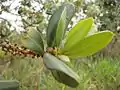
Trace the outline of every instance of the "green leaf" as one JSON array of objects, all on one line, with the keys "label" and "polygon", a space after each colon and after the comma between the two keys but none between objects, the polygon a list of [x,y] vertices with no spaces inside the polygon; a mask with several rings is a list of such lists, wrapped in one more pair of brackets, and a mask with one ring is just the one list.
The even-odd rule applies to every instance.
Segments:
[{"label": "green leaf", "polygon": [[75,9],[74,4],[67,2],[65,3],[61,6],[66,7],[67,15],[66,14],[67,18],[67,21],[66,25],[68,26],[69,23],[71,19],[75,13]]},{"label": "green leaf", "polygon": [[93,18],[86,18],[88,19],[81,20],[72,28],[68,34],[67,38],[66,39],[65,46],[64,44],[64,49],[66,49],[66,50],[71,48],[72,47],[86,36],[90,30],[93,24]]},{"label": "green leaf", "polygon": [[41,37],[41,33],[38,31],[34,29],[35,30],[30,30],[25,38],[22,39],[23,46],[25,46],[27,48],[32,50],[38,54],[41,54],[42,55],[44,51],[44,47],[43,42]]},{"label": "green leaf", "polygon": [[60,7],[59,9],[55,11],[55,12],[50,19],[47,30],[47,43],[49,47],[53,47],[53,45],[55,42],[56,32],[58,24],[59,21],[62,13],[64,9],[64,7]]},{"label": "green leaf", "polygon": [[70,62],[70,60],[68,56],[62,55],[58,55],[57,57],[61,60],[65,62]]},{"label": "green leaf", "polygon": [[76,43],[75,45],[68,49],[64,49],[62,50],[62,54],[64,54],[70,57],[71,58],[76,58],[80,57],[89,56],[97,52],[101,49],[105,47],[112,39],[113,35],[113,33],[109,31],[103,31],[96,33],[92,35],[88,36],[85,38]]},{"label": "green leaf", "polygon": [[45,64],[48,69],[50,69],[55,79],[61,83],[63,83],[71,87],[77,87],[79,83],[79,76],[73,71],[64,63],[56,57],[48,53],[45,53],[43,57],[44,64]]},{"label": "green leaf", "polygon": [[[65,27],[65,30],[63,30],[65,34],[65,31],[71,19],[75,12],[75,8],[73,4],[69,3],[65,3],[57,9],[50,19],[47,30],[47,43],[49,47],[53,47],[56,46],[56,45],[55,41],[56,42],[55,38],[59,36],[57,34],[56,36],[58,29],[57,31],[58,25],[59,27],[61,26],[59,25],[57,24],[59,23],[60,24],[61,21],[60,19],[62,18],[66,20],[61,22],[66,22],[64,26],[62,27]],[[62,13],[63,14],[66,13],[65,17],[61,17]],[[66,7],[66,11],[63,13],[65,7]],[[64,33],[63,35],[60,37],[64,37]],[[58,40],[57,42],[57,46],[58,46]]]},{"label": "green leaf", "polygon": [[18,81],[12,80],[0,80],[0,90],[19,90],[19,85]]},{"label": "green leaf", "polygon": [[92,35],[93,35],[93,34],[98,32],[97,27],[94,23],[93,26],[92,26],[90,31],[89,31],[87,36]]},{"label": "green leaf", "polygon": [[61,15],[60,19],[58,23],[56,34],[56,39],[55,37],[56,40],[56,44],[55,42],[56,45],[54,46],[57,46],[58,48],[61,43],[62,39],[63,39],[66,27],[66,9],[65,7]]}]

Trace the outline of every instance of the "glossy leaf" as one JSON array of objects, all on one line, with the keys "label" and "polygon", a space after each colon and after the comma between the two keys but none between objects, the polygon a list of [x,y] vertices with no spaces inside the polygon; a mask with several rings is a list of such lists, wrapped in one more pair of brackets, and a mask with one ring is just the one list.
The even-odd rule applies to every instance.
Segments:
[{"label": "glossy leaf", "polygon": [[88,33],[87,36],[92,35],[93,35],[93,34],[98,32],[97,27],[94,23],[91,29]]},{"label": "glossy leaf", "polygon": [[103,32],[99,32],[89,36],[81,40],[75,44],[75,45],[68,49],[63,49],[62,53],[70,57],[71,58],[75,58],[79,57],[83,56],[81,57],[88,56],[89,56],[97,52],[101,49],[105,47],[112,39],[113,35],[113,33],[109,31],[101,31]]},{"label": "glossy leaf", "polygon": [[41,37],[41,33],[39,31],[35,30],[30,30],[25,38],[22,39],[23,46],[25,46],[25,47],[34,51],[37,53],[42,55],[44,51],[44,47],[43,42]]},{"label": "glossy leaf", "polygon": [[56,42],[55,43],[58,48],[61,43],[62,39],[63,39],[66,27],[66,9],[65,7],[61,15],[60,20],[59,20],[57,29],[56,34],[56,39],[55,37]]},{"label": "glossy leaf", "polygon": [[[47,30],[47,43],[49,47],[53,47],[56,46],[56,42],[55,44],[56,41],[55,40],[58,26],[59,21],[61,17],[63,11],[66,6],[66,20],[64,16],[65,21],[61,21],[63,22],[67,22],[65,24],[66,26],[65,27],[64,34],[65,32],[65,31],[71,19],[75,12],[75,8],[73,4],[69,3],[65,3],[57,9],[50,19]],[[64,37],[64,35],[63,35],[60,37]],[[61,27],[60,25],[59,27]]]},{"label": "glossy leaf", "polygon": [[0,90],[19,90],[19,85],[18,81],[12,80],[0,80]]},{"label": "glossy leaf", "polygon": [[64,7],[60,7],[58,10],[57,9],[55,13],[54,13],[50,19],[47,30],[47,43],[49,47],[53,47],[53,45],[55,42],[56,32],[58,24],[59,21],[62,13],[64,9]]},{"label": "glossy leaf", "polygon": [[63,61],[66,62],[70,62],[70,60],[68,56],[62,55],[58,55],[58,58]]},{"label": "glossy leaf", "polygon": [[67,15],[66,14],[67,18],[67,22],[66,25],[68,26],[69,23],[71,19],[75,13],[75,8],[73,4],[71,3],[67,3],[69,2],[65,3],[61,6],[66,7]]},{"label": "glossy leaf", "polygon": [[71,70],[73,69],[71,69],[64,63],[56,57],[48,53],[45,53],[43,57],[44,63],[47,68],[51,70],[52,73],[56,80],[67,85],[71,87],[77,87],[79,83],[79,76],[73,71]]},{"label": "glossy leaf", "polygon": [[68,34],[67,38],[66,39],[65,46],[64,44],[64,49],[66,49],[66,50],[71,48],[72,47],[86,36],[90,30],[93,24],[93,18],[86,18],[88,19],[81,20],[77,23],[79,24],[77,24],[72,28]]}]

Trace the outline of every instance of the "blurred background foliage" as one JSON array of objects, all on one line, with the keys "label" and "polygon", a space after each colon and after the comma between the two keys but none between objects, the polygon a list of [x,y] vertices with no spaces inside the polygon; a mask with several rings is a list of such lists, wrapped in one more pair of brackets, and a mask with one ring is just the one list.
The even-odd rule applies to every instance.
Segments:
[{"label": "blurred background foliage", "polygon": [[[120,45],[120,1],[118,0],[0,0],[0,41],[4,39],[8,39],[11,43],[21,45],[21,38],[25,36],[26,32],[30,29],[34,29],[38,30],[43,33],[42,34],[44,39],[46,27],[47,27],[48,21],[53,13],[56,9],[57,7],[66,2],[70,2],[74,4],[75,6],[76,12],[68,28],[70,28],[79,20],[88,17],[93,17],[95,20],[95,24],[99,31],[108,30],[112,31],[116,34],[113,40],[106,48],[99,52],[97,54],[90,57],[85,58],[81,58],[78,60],[74,62],[73,61],[71,66],[72,66],[80,76],[81,78],[80,85],[75,89],[70,88],[59,83],[55,81],[51,75],[51,73],[43,66],[41,58],[36,58],[20,56],[14,56],[9,53],[6,54],[5,52],[0,49],[0,74],[6,79],[16,79],[20,81],[20,90],[120,90],[120,84],[119,80],[120,76],[120,63],[119,59],[120,49],[119,51]],[[17,4],[15,3],[18,2]]]}]

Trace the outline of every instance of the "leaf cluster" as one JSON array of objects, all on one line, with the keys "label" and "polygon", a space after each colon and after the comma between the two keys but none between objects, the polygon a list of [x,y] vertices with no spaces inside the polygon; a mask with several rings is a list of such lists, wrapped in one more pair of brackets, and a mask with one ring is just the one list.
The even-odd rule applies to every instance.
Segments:
[{"label": "leaf cluster", "polygon": [[77,87],[79,83],[79,77],[66,63],[65,65],[65,61],[70,61],[65,58],[72,60],[81,57],[89,56],[94,54],[103,48],[112,40],[113,34],[113,33],[109,31],[105,31],[97,32],[90,34],[89,33],[91,30],[94,23],[94,21],[92,17],[82,20],[80,20],[75,26],[71,28],[66,37],[65,36],[66,30],[73,15],[74,15],[75,9],[73,4],[69,3],[64,3],[66,4],[61,5],[53,14],[50,19],[49,22],[46,32],[46,41],[47,45],[44,44],[43,38],[40,31],[34,30],[30,30],[27,35],[23,40],[23,45],[28,48],[32,50],[43,57],[43,61],[45,65],[51,72],[55,79],[59,82],[67,85],[71,87]]}]

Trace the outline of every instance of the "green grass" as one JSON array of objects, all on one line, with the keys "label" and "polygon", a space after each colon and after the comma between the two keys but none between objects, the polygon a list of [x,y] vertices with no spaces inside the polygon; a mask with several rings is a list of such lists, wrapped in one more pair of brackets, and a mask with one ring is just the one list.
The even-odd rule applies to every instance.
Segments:
[{"label": "green grass", "polygon": [[90,59],[82,59],[72,62],[72,64],[70,66],[79,74],[80,78],[80,83],[78,87],[76,88],[71,88],[59,83],[55,80],[54,79],[49,71],[45,68],[41,59],[34,59],[26,57],[27,58],[21,57],[14,57],[14,62],[12,62],[12,64],[3,71],[3,75],[5,79],[16,79],[20,81],[20,90],[120,90],[120,58],[118,57],[113,59],[111,58],[106,58]]}]

